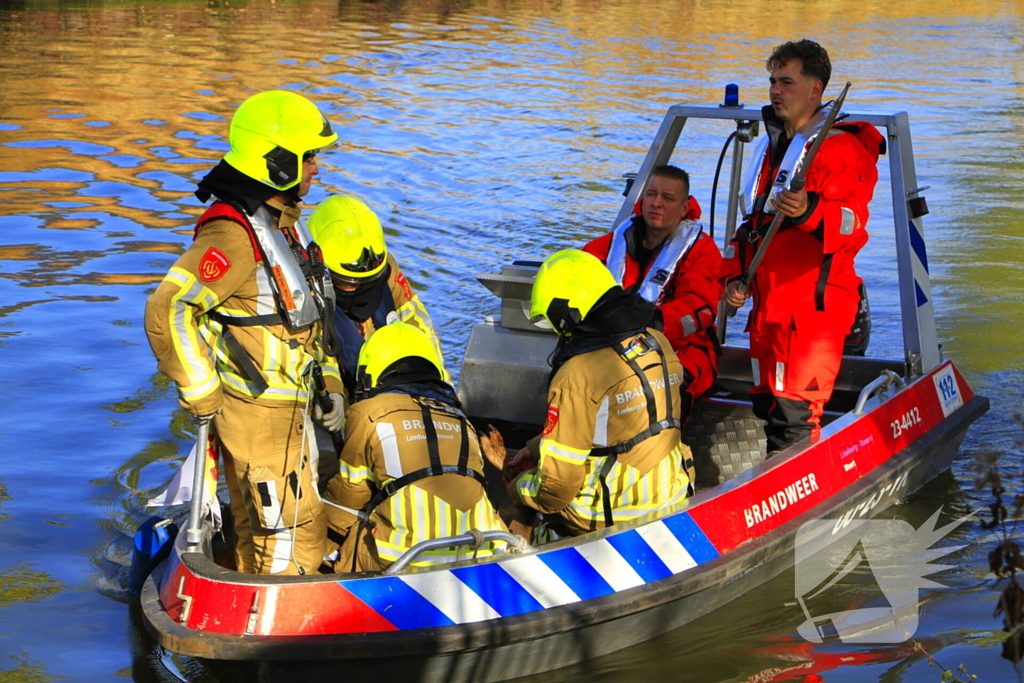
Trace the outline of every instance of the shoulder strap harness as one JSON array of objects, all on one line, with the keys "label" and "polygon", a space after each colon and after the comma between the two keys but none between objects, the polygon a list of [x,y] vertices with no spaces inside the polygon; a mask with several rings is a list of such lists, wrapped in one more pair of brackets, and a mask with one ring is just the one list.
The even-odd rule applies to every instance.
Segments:
[{"label": "shoulder strap harness", "polygon": [[[802,161],[813,139],[821,132],[821,128],[834,103],[830,102],[821,107],[814,123],[809,130],[799,131],[792,138],[776,173],[774,181],[769,185],[764,193],[758,195],[762,180],[762,175],[767,169],[766,157],[771,141],[770,136],[766,135],[755,146],[751,165],[748,172],[741,195],[744,201],[744,215],[748,216],[758,212],[774,213],[774,207],[768,199],[789,188],[789,182]],[[829,131],[830,136],[836,131]]]},{"label": "shoulder strap harness", "polygon": [[242,371],[261,395],[268,387],[266,380],[232,333],[230,327],[249,327],[279,325],[300,329],[319,321],[330,321],[332,293],[327,285],[327,272],[320,249],[301,221],[296,223],[293,230],[281,229],[272,226],[267,210],[262,206],[251,218],[237,203],[218,200],[212,204],[200,218],[195,229],[195,237],[203,225],[214,220],[229,220],[242,226],[248,235],[257,264],[262,264],[268,269],[279,311],[272,313],[249,316],[229,315],[212,309],[205,314],[223,326],[222,337]]},{"label": "shoulder strap harness", "polygon": [[[455,474],[470,477],[485,487],[486,481],[483,474],[469,467],[469,444],[470,436],[467,419],[461,411],[453,407],[434,402],[429,403],[418,397],[412,397],[421,408],[430,462],[430,466],[412,472],[386,482],[374,495],[364,509],[366,521],[379,505],[405,487],[428,477]],[[438,410],[457,418],[460,423],[462,437],[458,465],[443,465],[440,458],[439,441],[430,410]]]},{"label": "shoulder strap harness", "polygon": [[[659,434],[666,429],[681,428],[679,421],[673,418],[673,405],[668,367],[664,351],[653,336],[646,332],[636,338],[627,346],[617,345],[616,350],[620,356],[640,379],[647,406],[647,410],[650,423],[648,428],[631,438],[615,445],[592,449],[587,457],[603,457],[607,458],[600,474],[606,527],[614,523],[609,489],[606,479],[619,456],[628,452],[643,441]],[[657,421],[657,407],[653,389],[645,374],[635,359],[642,356],[653,350],[659,352],[664,380],[664,388],[667,411],[667,419]]]}]

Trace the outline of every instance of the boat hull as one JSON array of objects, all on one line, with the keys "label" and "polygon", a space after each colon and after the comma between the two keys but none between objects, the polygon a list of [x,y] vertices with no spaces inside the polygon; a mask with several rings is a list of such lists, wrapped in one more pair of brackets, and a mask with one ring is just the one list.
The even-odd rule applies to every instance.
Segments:
[{"label": "boat hull", "polygon": [[[346,673],[376,672],[385,659],[391,671],[450,680],[503,680],[568,666],[649,640],[706,614],[793,566],[793,548],[798,529],[812,519],[834,519],[831,534],[843,534],[852,519],[876,515],[949,467],[970,424],[987,410],[988,400],[974,395],[949,362],[888,398],[871,398],[863,415],[847,414],[825,428],[818,443],[795,447],[692,499],[685,507],[660,519],[644,519],[545,547],[537,554],[392,577],[260,577],[238,574],[216,566],[204,553],[186,552],[182,543],[144,585],[141,600],[147,626],[162,646],[179,653],[214,660],[259,661],[264,675],[291,671],[300,661],[305,671],[321,662],[327,672],[344,660]],[[557,570],[581,552],[610,588],[602,595],[582,595],[588,589]],[[536,587],[508,562],[555,573],[574,600]],[[940,384],[953,377],[957,400],[944,403]],[[465,606],[452,605],[444,592],[461,591]],[[607,565],[609,547],[630,567]],[[529,606],[526,593],[550,604]],[[681,564],[675,543],[690,560]],[[649,544],[636,552],[639,536]]]}]

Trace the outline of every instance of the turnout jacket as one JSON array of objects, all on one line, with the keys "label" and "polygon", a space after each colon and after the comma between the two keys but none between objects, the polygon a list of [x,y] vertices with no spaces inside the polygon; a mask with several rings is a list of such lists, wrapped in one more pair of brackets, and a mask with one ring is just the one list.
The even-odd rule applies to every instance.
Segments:
[{"label": "turnout jacket", "polygon": [[[145,328],[160,370],[176,382],[181,404],[193,414],[205,415],[219,411],[224,394],[246,401],[267,406],[283,406],[308,402],[308,368],[313,361],[321,362],[329,391],[342,392],[338,365],[323,351],[319,321],[296,331],[284,324],[231,326],[231,333],[268,386],[261,393],[225,340],[223,325],[207,313],[214,311],[233,317],[249,317],[279,313],[269,267],[257,259],[259,252],[250,230],[238,221],[222,216],[197,223],[194,242],[175,263],[146,303]],[[270,200],[264,206],[277,216],[277,227],[295,238],[302,234],[294,229],[300,213],[299,208]]]},{"label": "turnout jacket", "polygon": [[[684,365],[693,375],[692,392],[698,397],[711,386],[717,374],[717,342],[715,321],[723,287],[719,280],[722,259],[720,251],[712,238],[701,230],[677,262],[672,272],[661,275],[654,273],[651,279],[660,280],[663,284],[655,304],[662,317],[664,334]],[[642,273],[633,248],[643,216],[637,215],[625,220],[627,224],[590,242],[582,248],[606,263],[615,241],[625,242],[625,270],[620,284],[625,290],[643,292],[640,288],[657,263],[660,246]],[[702,213],[694,197],[690,197],[690,207],[676,231],[682,230],[688,221],[696,221]]]},{"label": "turnout jacket", "polygon": [[[835,125],[821,146],[807,174],[805,188],[808,193],[808,209],[803,217],[784,219],[750,285],[754,303],[748,322],[748,331],[764,330],[766,325],[779,325],[813,337],[847,335],[854,321],[860,298],[858,288],[862,281],[855,272],[854,257],[869,239],[865,227],[869,215],[868,208],[877,180],[876,158],[884,151],[884,140],[872,124],[856,122]],[[751,211],[727,248],[720,275],[723,286],[743,276],[774,216],[762,208],[783,159],[777,148],[785,132],[770,105],[762,111],[769,143],[762,157],[754,162],[756,196]]]},{"label": "turnout jacket", "polygon": [[[362,511],[382,487],[406,475],[431,466],[429,442],[433,430],[441,465],[457,467],[464,443],[468,454],[467,467],[480,475],[480,479],[455,473],[428,476],[401,488],[369,512],[380,569],[385,568],[415,544],[421,541],[464,533],[474,528],[484,531],[507,529],[487,498],[482,482],[483,463],[478,436],[461,412],[444,403],[398,391],[392,391],[367,398],[353,405],[346,416],[347,439],[341,454],[340,472],[331,483],[328,496],[347,509],[342,515],[332,515],[334,531],[344,535],[359,526],[355,511]],[[419,566],[454,561],[473,555],[464,548],[447,548],[422,553],[413,564]],[[494,549],[488,544],[476,553],[479,557],[492,554]],[[425,405],[434,429],[426,429],[423,413]],[[357,570],[378,568],[366,566],[361,554]]]},{"label": "turnout jacket", "polygon": [[[634,359],[651,384],[657,420],[672,418],[676,425],[634,445],[629,451],[617,456],[591,456],[592,449],[621,444],[652,426],[641,380],[614,347],[605,347],[571,357],[560,367],[549,385],[547,419],[540,439],[529,443],[539,464],[512,480],[522,503],[549,516],[560,516],[566,532],[576,536],[606,526],[602,472],[610,495],[613,522],[631,519],[684,499],[689,481],[683,462],[685,446],[681,445],[678,423],[681,411],[678,390],[684,372],[675,354],[666,353],[669,386],[672,396],[672,416],[667,411],[661,353],[652,349]],[[664,335],[652,329],[647,330],[664,350],[670,348]],[[643,335],[633,335],[617,346],[626,348]]]}]

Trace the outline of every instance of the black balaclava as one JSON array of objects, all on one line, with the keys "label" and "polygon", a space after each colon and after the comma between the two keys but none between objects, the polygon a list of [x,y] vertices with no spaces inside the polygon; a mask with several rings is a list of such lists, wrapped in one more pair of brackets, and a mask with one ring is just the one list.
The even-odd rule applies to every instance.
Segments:
[{"label": "black balaclava", "polygon": [[393,363],[382,371],[376,386],[366,393],[367,398],[383,393],[398,392],[435,399],[460,409],[461,405],[452,386],[443,380],[436,366],[425,358],[413,356],[401,359]]},{"label": "black balaclava", "polygon": [[300,183],[282,192],[247,176],[223,160],[200,181],[194,194],[204,204],[213,196],[222,201],[239,203],[251,216],[263,204],[278,194],[284,194],[295,202],[299,201],[298,191]]},{"label": "black balaclava", "polygon": [[360,284],[355,291],[343,291],[335,286],[336,306],[351,319],[360,323],[370,318],[379,307],[383,297],[384,289],[387,285],[390,275],[390,264],[387,264],[379,276],[368,282]]}]

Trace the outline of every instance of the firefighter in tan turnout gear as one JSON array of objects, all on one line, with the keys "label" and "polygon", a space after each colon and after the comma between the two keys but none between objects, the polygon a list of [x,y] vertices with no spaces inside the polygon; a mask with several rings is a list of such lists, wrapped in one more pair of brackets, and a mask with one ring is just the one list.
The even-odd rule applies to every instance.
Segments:
[{"label": "firefighter in tan turnout gear", "polygon": [[[333,286],[336,304],[333,320],[336,343],[333,353],[338,360],[343,380],[350,396],[353,392],[357,360],[361,347],[374,331],[396,320],[413,324],[428,335],[441,359],[440,343],[424,304],[414,292],[394,256],[388,252],[381,223],[375,213],[363,202],[355,197],[336,195],[322,202],[308,219],[309,230],[322,250]],[[449,379],[445,371],[442,378]]]},{"label": "firefighter in tan turnout gear", "polygon": [[175,262],[146,305],[146,330],[160,370],[175,380],[182,406],[201,419],[211,419],[219,442],[238,540],[236,562],[239,571],[264,574],[299,574],[317,570],[322,561],[327,520],[316,484],[318,463],[310,405],[312,368],[320,363],[330,396],[329,410],[315,410],[322,426],[339,431],[343,418],[342,384],[336,363],[324,355],[321,321],[330,314],[328,282],[319,250],[300,220],[298,204],[318,171],[314,157],[319,150],[338,140],[328,121],[312,102],[293,92],[270,91],[251,96],[236,110],[230,125],[228,155],[200,182],[196,195],[202,201],[217,199],[197,222],[193,245]]},{"label": "firefighter in tan turnout gear", "polygon": [[[330,558],[336,572],[384,570],[412,546],[421,541],[466,533],[473,528],[480,531],[505,530],[504,525],[485,494],[480,440],[462,412],[452,387],[441,379],[442,368],[434,344],[424,332],[408,324],[397,321],[376,331],[361,349],[358,360],[358,398],[347,414],[347,438],[341,457],[341,471],[329,486],[329,496],[345,510],[331,516],[331,534],[341,543],[340,556]],[[422,566],[493,554],[491,543],[476,551],[458,547],[423,552],[412,565]]]},{"label": "firefighter in tan turnout gear", "polygon": [[512,532],[523,533],[522,524],[530,525],[533,511],[543,513],[534,533],[534,543],[586,533],[677,503],[687,496],[692,469],[690,450],[680,440],[680,412],[679,387],[684,370],[664,335],[650,327],[654,306],[637,295],[625,292],[596,257],[578,250],[564,250],[551,255],[541,267],[533,284],[531,314],[534,325],[553,328],[561,337],[552,362],[546,422],[541,435],[503,467],[507,475],[534,461],[537,465],[514,476],[508,489],[517,510]]}]

